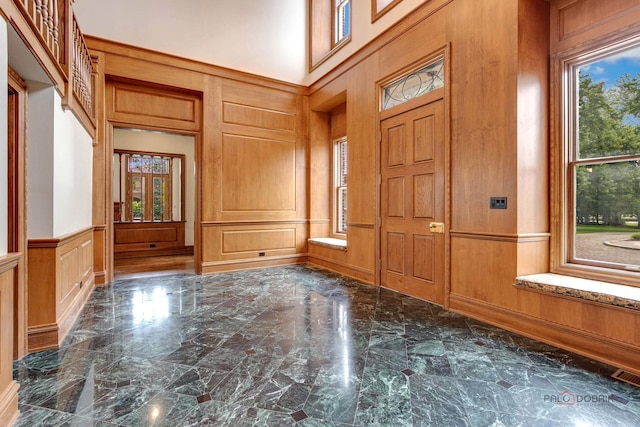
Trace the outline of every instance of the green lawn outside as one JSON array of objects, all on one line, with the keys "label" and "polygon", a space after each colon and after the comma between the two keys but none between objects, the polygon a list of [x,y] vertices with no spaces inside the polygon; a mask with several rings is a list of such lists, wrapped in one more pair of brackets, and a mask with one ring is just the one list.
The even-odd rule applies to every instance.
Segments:
[{"label": "green lawn outside", "polygon": [[576,225],[576,233],[579,234],[597,233],[602,232],[640,232],[640,231],[637,227],[621,226],[614,226],[592,225]]}]

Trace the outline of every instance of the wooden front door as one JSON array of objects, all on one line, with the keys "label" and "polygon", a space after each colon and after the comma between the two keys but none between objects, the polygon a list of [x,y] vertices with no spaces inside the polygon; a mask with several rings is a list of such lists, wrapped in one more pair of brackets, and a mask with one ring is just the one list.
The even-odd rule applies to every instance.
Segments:
[{"label": "wooden front door", "polygon": [[385,287],[442,305],[444,301],[445,237],[444,233],[445,199],[445,133],[444,100],[439,100],[385,119],[381,123],[381,284]]}]

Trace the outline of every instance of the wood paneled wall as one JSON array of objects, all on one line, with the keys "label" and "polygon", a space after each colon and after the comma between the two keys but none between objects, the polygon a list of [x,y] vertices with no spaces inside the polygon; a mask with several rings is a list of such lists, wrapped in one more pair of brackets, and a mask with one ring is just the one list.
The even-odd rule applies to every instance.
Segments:
[{"label": "wood paneled wall", "polygon": [[14,346],[14,287],[17,281],[18,265],[21,258],[21,254],[10,254],[0,258],[0,425],[9,426],[13,424],[19,415],[18,404],[18,390],[19,386],[13,379],[13,373],[12,366]]},{"label": "wood paneled wall", "polygon": [[[88,43],[96,55],[103,59],[104,72],[101,77],[106,87],[104,116],[107,124],[104,137],[97,142],[109,151],[112,144],[109,129],[120,126],[189,134],[196,136],[196,224],[194,248],[196,271],[206,273],[306,261],[308,228],[307,175],[307,111],[303,88],[235,71],[186,60],[94,38],[88,38]],[[100,189],[109,198],[110,189]]]},{"label": "wood paneled wall", "polygon": [[307,251],[306,151],[303,98],[298,94],[228,79],[214,78],[210,81],[215,95],[209,99],[208,106],[214,115],[204,115],[211,121],[212,140],[203,163],[212,167],[203,167],[203,181],[212,183],[203,197],[203,272],[210,272],[302,261]]},{"label": "wood paneled wall", "polygon": [[[583,46],[595,37],[611,38],[620,30],[629,34],[639,21],[637,2],[622,0],[605,4],[594,0],[521,0],[506,2],[499,0],[427,1],[387,32],[310,87],[310,163],[326,164],[328,154],[320,149],[328,134],[327,108],[343,91],[347,106],[347,134],[349,141],[349,213],[348,252],[312,246],[310,260],[352,276],[355,268],[366,270],[372,278],[376,269],[377,225],[375,217],[379,202],[376,189],[377,163],[377,131],[379,127],[378,84],[413,67],[432,53],[450,45],[450,59],[446,66],[450,85],[444,102],[450,118],[450,204],[447,300],[450,309],[639,373],[640,313],[546,293],[515,289],[515,276],[549,271],[550,255],[549,125],[556,117],[550,117],[549,73],[550,53]],[[328,217],[314,194],[325,197],[322,188],[330,178],[312,166],[309,193],[312,223]],[[508,210],[490,210],[489,197],[508,197]],[[314,232],[323,233],[321,225],[311,227]]]},{"label": "wood paneled wall", "polygon": [[57,347],[68,333],[91,293],[94,287],[93,258],[94,253],[93,240],[93,227],[64,237],[51,239],[30,239],[28,243],[29,264],[28,269],[28,344],[30,352]]},{"label": "wood paneled wall", "polygon": [[[325,237],[330,231],[328,197],[330,193],[330,110],[346,103],[349,150],[348,244],[346,253],[315,245],[310,249],[312,261],[372,283],[378,283],[379,209],[378,169],[380,112],[379,107],[380,86],[441,52],[450,52],[446,67],[447,83],[445,102],[451,158],[448,173],[447,276],[445,305],[455,311],[639,372],[640,316],[637,312],[514,288],[516,275],[549,271],[550,256],[549,237],[549,54],[574,48],[596,37],[610,37],[617,29],[637,26],[637,8],[631,0],[617,0],[606,7],[593,0],[514,0],[429,0],[307,89],[303,88],[90,37],[89,44],[104,61],[104,77],[132,85],[130,93],[145,86],[191,94],[201,100],[201,118],[184,105],[162,123],[149,119],[161,113],[121,102],[108,121],[122,120],[141,126],[172,128],[177,122],[194,124],[189,129],[197,135],[198,190],[196,268],[205,273],[304,261],[307,254],[306,236]],[[508,197],[508,210],[490,210],[489,197]]]}]

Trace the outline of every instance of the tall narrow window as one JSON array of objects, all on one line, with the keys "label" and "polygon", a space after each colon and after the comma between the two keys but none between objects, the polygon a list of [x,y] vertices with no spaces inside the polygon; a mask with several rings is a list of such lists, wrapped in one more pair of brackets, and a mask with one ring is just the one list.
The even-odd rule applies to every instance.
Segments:
[{"label": "tall narrow window", "polygon": [[342,138],[335,141],[334,154],[334,166],[335,210],[334,214],[335,220],[335,230],[336,234],[346,234],[347,228],[347,138]]},{"label": "tall narrow window", "polygon": [[567,209],[565,235],[565,261],[568,265],[635,271],[640,271],[640,67],[637,59],[640,55],[640,44],[613,49],[604,54],[585,56],[576,60],[566,63],[567,86],[565,106],[567,112],[565,150],[567,154],[565,196]]},{"label": "tall narrow window", "polygon": [[309,70],[311,71],[318,67],[344,46],[351,40],[352,28],[352,19],[351,0],[308,0],[309,21],[308,30],[309,52]]},{"label": "tall narrow window", "polygon": [[350,35],[351,17],[350,0],[332,0],[334,4],[334,45],[337,45]]}]

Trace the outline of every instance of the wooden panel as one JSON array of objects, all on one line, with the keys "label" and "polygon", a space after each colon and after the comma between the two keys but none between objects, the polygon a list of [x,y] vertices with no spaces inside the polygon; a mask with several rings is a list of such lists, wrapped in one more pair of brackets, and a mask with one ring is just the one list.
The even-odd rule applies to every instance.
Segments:
[{"label": "wooden panel", "polygon": [[105,94],[106,107],[104,113],[109,121],[124,123],[130,127],[140,126],[145,127],[158,127],[175,130],[199,131],[201,122],[201,101],[199,96],[195,94],[178,90],[166,90],[150,86],[134,85],[117,81],[107,80]]},{"label": "wooden panel", "polygon": [[559,7],[559,20],[560,38],[562,39],[574,33],[593,25],[595,18],[603,21],[626,12],[630,8],[639,6],[636,1],[624,0],[608,0],[604,2],[598,0],[574,1],[568,3],[564,0],[565,5]]},{"label": "wooden panel", "polygon": [[254,251],[285,249],[296,249],[296,229],[262,230],[223,231],[222,236],[223,241],[222,246],[222,252],[226,254],[231,253]]},{"label": "wooden panel", "polygon": [[405,257],[405,235],[398,233],[387,233],[387,240],[388,250],[386,251],[387,255],[387,269],[392,272],[403,274],[405,273],[405,265],[404,261]]},{"label": "wooden panel", "polygon": [[434,143],[436,138],[435,127],[435,116],[428,116],[415,121],[414,124],[414,133],[413,137],[414,149],[414,162],[420,162],[432,160],[434,159]]},{"label": "wooden panel", "polygon": [[14,302],[14,279],[18,260],[16,257],[9,265],[4,260],[0,261],[0,425],[11,425],[18,415],[18,386],[13,380],[12,367],[14,340],[13,336],[14,332],[14,314],[13,310]]},{"label": "wooden panel", "polygon": [[260,211],[264,210],[295,211],[296,207],[296,147],[294,143],[224,134],[223,138],[222,157],[222,210],[227,211]]},{"label": "wooden panel", "polygon": [[389,217],[398,218],[405,218],[405,177],[395,177],[387,180],[388,190],[388,195],[386,203],[387,205],[387,212]]},{"label": "wooden panel", "polygon": [[434,189],[435,182],[433,174],[421,174],[413,177],[413,206],[414,210],[413,214],[414,218],[433,219],[435,216],[435,198],[435,187]]},{"label": "wooden panel", "polygon": [[305,220],[297,223],[277,222],[257,222],[253,224],[233,223],[206,224],[203,228],[203,239],[210,243],[203,248],[203,265],[208,272],[235,270],[245,268],[254,268],[259,265],[269,266],[272,260],[290,259],[292,263],[299,262],[303,255],[306,260],[308,232],[308,225]]},{"label": "wooden panel", "polygon": [[405,142],[405,125],[401,125],[390,128],[387,133],[388,142],[387,167],[405,165],[405,155],[406,151]]},{"label": "wooden panel", "polygon": [[430,282],[434,282],[434,274],[435,268],[434,263],[435,259],[434,248],[435,242],[433,236],[413,234],[413,254],[414,258],[413,262],[414,270],[414,277],[425,280]]},{"label": "wooden panel", "polygon": [[79,264],[79,257],[78,248],[75,247],[67,252],[62,254],[59,258],[60,282],[58,285],[59,291],[59,300],[63,307],[64,306],[68,297],[72,294],[78,285],[80,280],[79,273],[80,269]]},{"label": "wooden panel", "polygon": [[91,239],[86,241],[79,246],[80,254],[80,278],[83,279],[89,275],[90,275],[93,268],[93,239]]},{"label": "wooden panel", "polygon": [[115,236],[115,244],[139,243],[158,242],[177,242],[177,227],[160,227],[148,228],[143,225],[139,228],[133,229],[118,229],[116,225]]},{"label": "wooden panel", "polygon": [[166,119],[194,122],[196,115],[196,105],[193,99],[177,97],[159,93],[151,93],[126,87],[119,87],[115,86],[113,95],[114,97],[114,113],[134,114],[138,116],[147,116]]},{"label": "wooden panel", "polygon": [[229,102],[223,102],[223,122],[227,123],[243,125],[266,129],[274,130],[294,131],[296,123],[295,115],[290,113],[254,107],[249,105],[242,105]]},{"label": "wooden panel", "polygon": [[171,248],[180,248],[184,247],[185,237],[185,222],[181,221],[173,222],[120,223],[114,224],[114,253],[120,253],[131,251],[151,251],[155,250],[159,251]]},{"label": "wooden panel", "polygon": [[29,352],[56,347],[66,336],[82,309],[94,286],[93,261],[93,227],[61,238],[29,240],[28,265],[28,340]]}]

